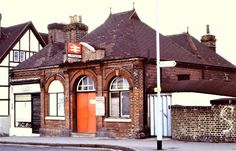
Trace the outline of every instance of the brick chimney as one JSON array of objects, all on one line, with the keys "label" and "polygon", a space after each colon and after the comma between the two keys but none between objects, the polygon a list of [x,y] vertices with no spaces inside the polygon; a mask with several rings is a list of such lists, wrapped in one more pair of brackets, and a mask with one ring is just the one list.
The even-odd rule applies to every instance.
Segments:
[{"label": "brick chimney", "polygon": [[208,26],[207,24],[206,29],[206,35],[203,35],[201,38],[201,43],[205,45],[214,51],[216,51],[216,40],[215,36],[210,34],[209,24]]},{"label": "brick chimney", "polygon": [[56,42],[60,42],[64,43],[65,42],[64,29],[66,25],[67,24],[57,23],[51,23],[53,24],[49,24],[48,27],[48,42],[51,43]]},{"label": "brick chimney", "polygon": [[78,42],[80,38],[81,38],[88,33],[88,26],[82,23],[82,16],[81,16],[73,15],[75,16],[70,16],[70,24],[69,24],[64,28],[65,36],[65,40],[66,42],[70,42],[74,43]]}]

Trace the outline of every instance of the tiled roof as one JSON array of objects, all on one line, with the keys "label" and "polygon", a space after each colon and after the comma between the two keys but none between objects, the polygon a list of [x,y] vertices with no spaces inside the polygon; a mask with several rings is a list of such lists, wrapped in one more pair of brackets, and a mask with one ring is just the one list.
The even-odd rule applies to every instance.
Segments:
[{"label": "tiled roof", "polygon": [[[90,33],[83,37],[80,41],[86,42],[96,46],[100,48],[105,48],[106,52],[106,56],[105,59],[119,59],[135,57],[146,57],[156,59],[156,34],[155,30],[150,27],[141,21],[135,11],[135,10],[125,12],[116,14],[111,14],[105,22],[100,26]],[[174,60],[180,62],[191,63],[195,64],[216,66],[234,68],[236,67],[201,43],[189,34],[183,34],[168,36],[164,36],[160,33],[160,48],[161,60]]]},{"label": "tiled roof", "polygon": [[[140,56],[147,55],[147,49],[143,49],[143,45],[147,46],[148,45],[149,45],[149,49],[154,49],[151,47],[155,47],[155,45],[149,40],[151,40],[156,37],[155,36],[155,32],[150,28],[146,26],[141,22],[137,16],[135,11],[131,11],[114,14],[111,14],[105,22],[100,26],[90,33],[84,36],[80,41],[89,43],[92,45],[94,45],[99,48],[105,48],[106,52],[106,59],[117,59],[135,57]],[[144,37],[148,36],[149,38],[148,39],[144,41],[140,40],[140,36]]]},{"label": "tiled roof", "polygon": [[48,44],[48,34],[47,33],[43,33],[39,32],[39,33],[43,39],[46,44]]},{"label": "tiled roof", "polygon": [[65,52],[65,44],[60,42],[55,42],[57,43],[51,43],[46,46],[41,50],[28,59],[21,63],[13,69],[16,69],[14,70],[28,69],[32,69],[41,67],[54,66],[59,65],[63,63],[63,56]]},{"label": "tiled roof", "polygon": [[185,49],[195,57],[195,60],[198,60],[200,64],[208,65],[213,66],[227,67],[232,68],[236,68],[233,64],[229,62],[225,59],[219,55],[214,51],[207,47],[189,34],[188,33],[184,33],[182,34],[166,36],[170,38],[179,45],[183,47]]},{"label": "tiled roof", "polygon": [[179,81],[173,80],[166,80],[162,82],[162,91],[163,93],[168,92],[195,92],[212,94],[236,97],[236,82],[231,82],[216,80],[183,80]]},{"label": "tiled roof", "polygon": [[8,27],[2,27],[1,30],[0,47],[0,62],[4,61],[3,60],[9,52],[15,45],[18,41],[24,34],[28,29],[31,29],[35,35],[36,37],[43,46],[45,46],[46,43],[42,40],[42,38],[38,33],[32,23],[33,22],[27,22],[25,23],[16,25]]},{"label": "tiled roof", "polygon": [[[138,57],[156,59],[156,31],[141,21],[138,16],[134,9],[130,11],[114,14],[110,14],[106,21],[101,25],[91,32],[83,37],[80,41],[88,43],[96,48],[103,48],[105,51],[105,55],[104,60],[121,59],[134,58]],[[226,60],[202,44],[197,40],[193,37],[188,34],[184,34],[168,36],[164,36],[160,33],[160,50],[161,60],[174,60],[177,62],[211,66],[232,68],[236,68],[236,67]],[[55,56],[50,56],[53,58],[48,61],[44,62],[41,66],[49,66],[63,63],[63,56],[61,54],[62,51],[64,51],[64,47],[60,46],[60,49],[56,50],[60,53]],[[16,69],[32,68],[36,67],[29,64],[24,63],[26,65],[24,66],[20,64],[21,68],[17,67]],[[46,51],[49,51],[52,46],[48,46],[43,49],[45,55],[47,54]],[[24,62],[32,62],[41,58],[33,59],[30,58]],[[60,59],[54,62],[50,62],[55,58]],[[44,56],[38,55],[38,57],[46,57]],[[60,55],[62,58],[59,58]]]}]

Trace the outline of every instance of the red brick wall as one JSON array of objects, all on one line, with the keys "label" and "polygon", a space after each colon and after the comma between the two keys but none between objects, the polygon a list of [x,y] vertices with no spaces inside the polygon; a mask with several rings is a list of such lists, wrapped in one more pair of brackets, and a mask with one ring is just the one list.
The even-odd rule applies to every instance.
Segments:
[{"label": "red brick wall", "polygon": [[[126,61],[128,62],[121,61],[123,62],[110,62],[104,65],[102,70],[103,74],[102,78],[103,88],[102,92],[105,97],[106,103],[106,116],[102,118],[103,120],[100,120],[100,124],[103,124],[97,127],[99,132],[97,134],[101,136],[120,137],[124,137],[137,138],[141,137],[142,134],[143,136],[143,124],[144,126],[143,119],[144,88],[143,77],[144,75],[143,70],[143,66],[142,62],[136,61],[132,62]],[[117,76],[122,76],[128,80],[130,87],[130,114],[131,122],[108,122],[104,121],[104,119],[108,118],[109,119],[108,111],[109,105],[108,107],[109,93],[109,85],[112,79]]]},{"label": "red brick wall", "polygon": [[145,68],[146,68],[145,78],[146,80],[146,84],[145,84],[147,88],[148,89],[156,87],[157,79],[156,75],[157,73],[156,65],[154,64],[147,64]]},{"label": "red brick wall", "polygon": [[172,109],[172,138],[175,139],[187,141],[193,141],[216,142],[236,142],[236,105],[214,105],[210,107],[195,107],[173,106]]},{"label": "red brick wall", "polygon": [[173,68],[162,68],[162,77],[163,79],[172,80],[177,80],[178,78],[178,76],[176,75],[183,74],[189,74],[190,76],[190,80],[201,80],[202,78],[202,70],[198,69],[188,68],[177,67]]},{"label": "red brick wall", "polygon": [[[97,136],[123,137],[138,138],[143,137],[145,132],[147,116],[146,103],[146,89],[150,89],[156,86],[156,64],[144,64],[143,60],[133,59],[120,61],[116,60],[112,61],[107,61],[102,63],[92,64],[86,63],[78,65],[74,65],[62,68],[55,68],[42,70],[23,72],[16,72],[14,75],[14,79],[16,79],[40,77],[41,87],[41,135],[50,135],[69,136],[72,131],[76,132],[76,106],[75,104],[77,91],[75,91],[78,80],[85,75],[93,79],[95,83],[97,96],[105,96],[105,116],[97,116]],[[131,122],[106,121],[105,119],[109,119],[109,85],[112,79],[117,76],[122,76],[128,80],[130,87],[130,116]],[[200,109],[196,108],[191,110],[185,109],[185,112],[181,112],[178,108],[173,108],[173,125],[175,132],[173,132],[173,137],[177,139],[187,139],[191,137],[198,139],[201,135],[198,137],[197,133],[204,131],[196,127],[193,134],[190,130],[195,128],[189,123],[189,127],[181,129],[183,123],[188,124],[189,121],[196,122],[192,125],[196,125],[198,115],[207,115],[202,118],[205,119],[209,119],[208,115],[212,116],[211,110]],[[55,120],[46,120],[48,103],[47,89],[51,81],[52,80],[58,79],[63,83],[65,90],[64,94],[65,96],[65,121]],[[162,68],[162,80],[168,79],[177,80],[177,74],[190,74],[190,80],[210,79],[209,77],[216,79],[222,79],[224,76],[223,72],[210,70],[204,71],[201,69],[195,69],[179,67],[174,68]],[[177,118],[181,117],[185,117],[181,115],[186,115],[187,120]],[[229,73],[230,78],[234,78],[235,74]],[[190,134],[185,136],[186,128]],[[193,115],[193,119],[188,115]]]}]

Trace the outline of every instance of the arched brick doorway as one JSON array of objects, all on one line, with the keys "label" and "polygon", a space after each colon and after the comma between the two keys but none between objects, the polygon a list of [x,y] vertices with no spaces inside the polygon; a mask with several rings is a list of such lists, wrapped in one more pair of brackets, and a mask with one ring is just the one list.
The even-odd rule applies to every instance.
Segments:
[{"label": "arched brick doorway", "polygon": [[82,76],[78,82],[76,89],[77,95],[76,99],[77,109],[77,132],[80,133],[96,133],[96,99],[96,91],[94,82],[91,78],[87,76]]}]

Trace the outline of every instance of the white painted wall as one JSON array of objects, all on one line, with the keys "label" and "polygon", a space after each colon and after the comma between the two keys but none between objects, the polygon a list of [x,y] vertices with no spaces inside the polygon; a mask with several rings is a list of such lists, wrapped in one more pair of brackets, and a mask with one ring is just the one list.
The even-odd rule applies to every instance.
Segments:
[{"label": "white painted wall", "polygon": [[[7,99],[4,101],[0,101],[0,135],[3,134],[9,134],[10,121],[10,117],[6,114],[8,114],[8,100],[7,102],[8,96],[8,87],[0,87],[0,99]],[[0,67],[0,85],[8,85],[8,81],[9,75],[8,73],[9,71],[8,67]],[[0,66],[8,66],[8,60],[9,62],[8,55],[7,56],[1,63]]]},{"label": "white painted wall", "polygon": [[[36,135],[32,133],[32,128],[25,128],[15,127],[15,123],[14,122],[15,116],[14,112],[15,112],[14,100],[14,95],[17,94],[24,94],[39,93],[40,91],[40,85],[38,84],[25,84],[23,85],[17,85],[11,86],[11,98],[10,105],[11,107],[10,112],[11,118],[9,128],[10,126],[9,135],[12,136],[34,136]],[[27,110],[29,111],[25,111],[24,114],[21,114],[21,117],[18,118],[27,118],[31,112],[31,110]],[[31,122],[31,119],[25,119],[22,120],[30,120]],[[31,118],[31,114],[30,116],[30,117]]]},{"label": "white painted wall", "polygon": [[10,117],[0,117],[0,134],[9,134],[10,121]]},{"label": "white painted wall", "polygon": [[172,93],[172,105],[176,105],[191,106],[208,106],[212,105],[210,104],[210,100],[211,100],[228,97],[226,96],[215,95],[199,93],[189,92],[180,92],[178,93]]}]

